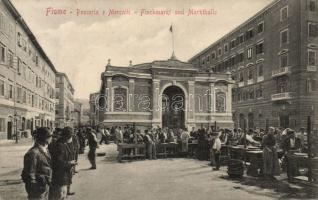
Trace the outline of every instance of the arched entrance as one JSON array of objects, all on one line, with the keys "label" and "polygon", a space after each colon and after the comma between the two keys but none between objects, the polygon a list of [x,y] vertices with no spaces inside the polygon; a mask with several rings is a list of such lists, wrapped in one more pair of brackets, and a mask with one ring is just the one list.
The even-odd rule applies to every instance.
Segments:
[{"label": "arched entrance", "polygon": [[185,95],[181,88],[177,86],[169,86],[163,91],[162,96],[162,127],[177,128],[184,128],[185,126]]}]

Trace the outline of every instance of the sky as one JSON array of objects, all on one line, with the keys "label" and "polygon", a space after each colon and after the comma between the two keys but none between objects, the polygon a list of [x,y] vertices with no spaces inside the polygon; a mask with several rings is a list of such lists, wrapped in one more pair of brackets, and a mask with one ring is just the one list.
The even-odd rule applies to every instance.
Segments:
[{"label": "sky", "polygon": [[[172,35],[168,28],[173,24],[175,55],[180,61],[186,61],[236,27],[274,0],[11,0],[14,5],[28,25],[57,70],[67,74],[75,90],[75,98],[89,99],[89,94],[99,90],[101,83],[101,74],[105,69],[109,58],[112,66],[128,66],[130,60],[135,64],[150,62],[157,60],[165,60],[171,57],[172,51]],[[148,11],[156,11],[171,10],[170,15],[141,15],[142,8]],[[188,15],[188,9],[214,11],[211,15]],[[130,14],[108,16],[109,9],[130,11]],[[180,11],[184,10],[184,15],[175,15],[176,10]],[[77,15],[78,10],[82,13]]]}]

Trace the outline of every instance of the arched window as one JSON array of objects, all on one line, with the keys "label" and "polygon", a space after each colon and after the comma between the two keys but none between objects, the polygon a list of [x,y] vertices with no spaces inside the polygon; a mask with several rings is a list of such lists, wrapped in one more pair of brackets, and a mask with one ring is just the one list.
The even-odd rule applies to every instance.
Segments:
[{"label": "arched window", "polygon": [[226,97],[224,92],[218,92],[216,95],[216,112],[225,112],[226,110]]},{"label": "arched window", "polygon": [[123,87],[115,87],[114,90],[113,111],[122,112],[126,112],[127,110],[127,106],[128,104],[127,99],[128,101],[127,95],[128,89]]}]

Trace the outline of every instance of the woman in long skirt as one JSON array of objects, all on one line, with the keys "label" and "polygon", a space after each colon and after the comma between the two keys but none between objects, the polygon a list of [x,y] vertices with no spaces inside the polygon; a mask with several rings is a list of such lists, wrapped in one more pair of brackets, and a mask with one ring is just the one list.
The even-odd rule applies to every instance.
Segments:
[{"label": "woman in long skirt", "polygon": [[269,130],[268,134],[264,136],[262,141],[263,157],[263,173],[264,177],[269,178],[275,178],[273,177],[279,175],[280,171],[280,169],[278,157],[277,153],[276,142],[274,134],[275,129],[272,127],[270,127]]}]

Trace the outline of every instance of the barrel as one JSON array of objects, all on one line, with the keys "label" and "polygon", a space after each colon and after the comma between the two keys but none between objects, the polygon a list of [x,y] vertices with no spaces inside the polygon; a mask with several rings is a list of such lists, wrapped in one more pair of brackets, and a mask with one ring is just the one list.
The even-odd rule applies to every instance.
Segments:
[{"label": "barrel", "polygon": [[243,177],[244,171],[244,165],[242,160],[234,159],[230,159],[228,162],[228,170],[227,172],[230,177],[237,177],[239,178]]}]

